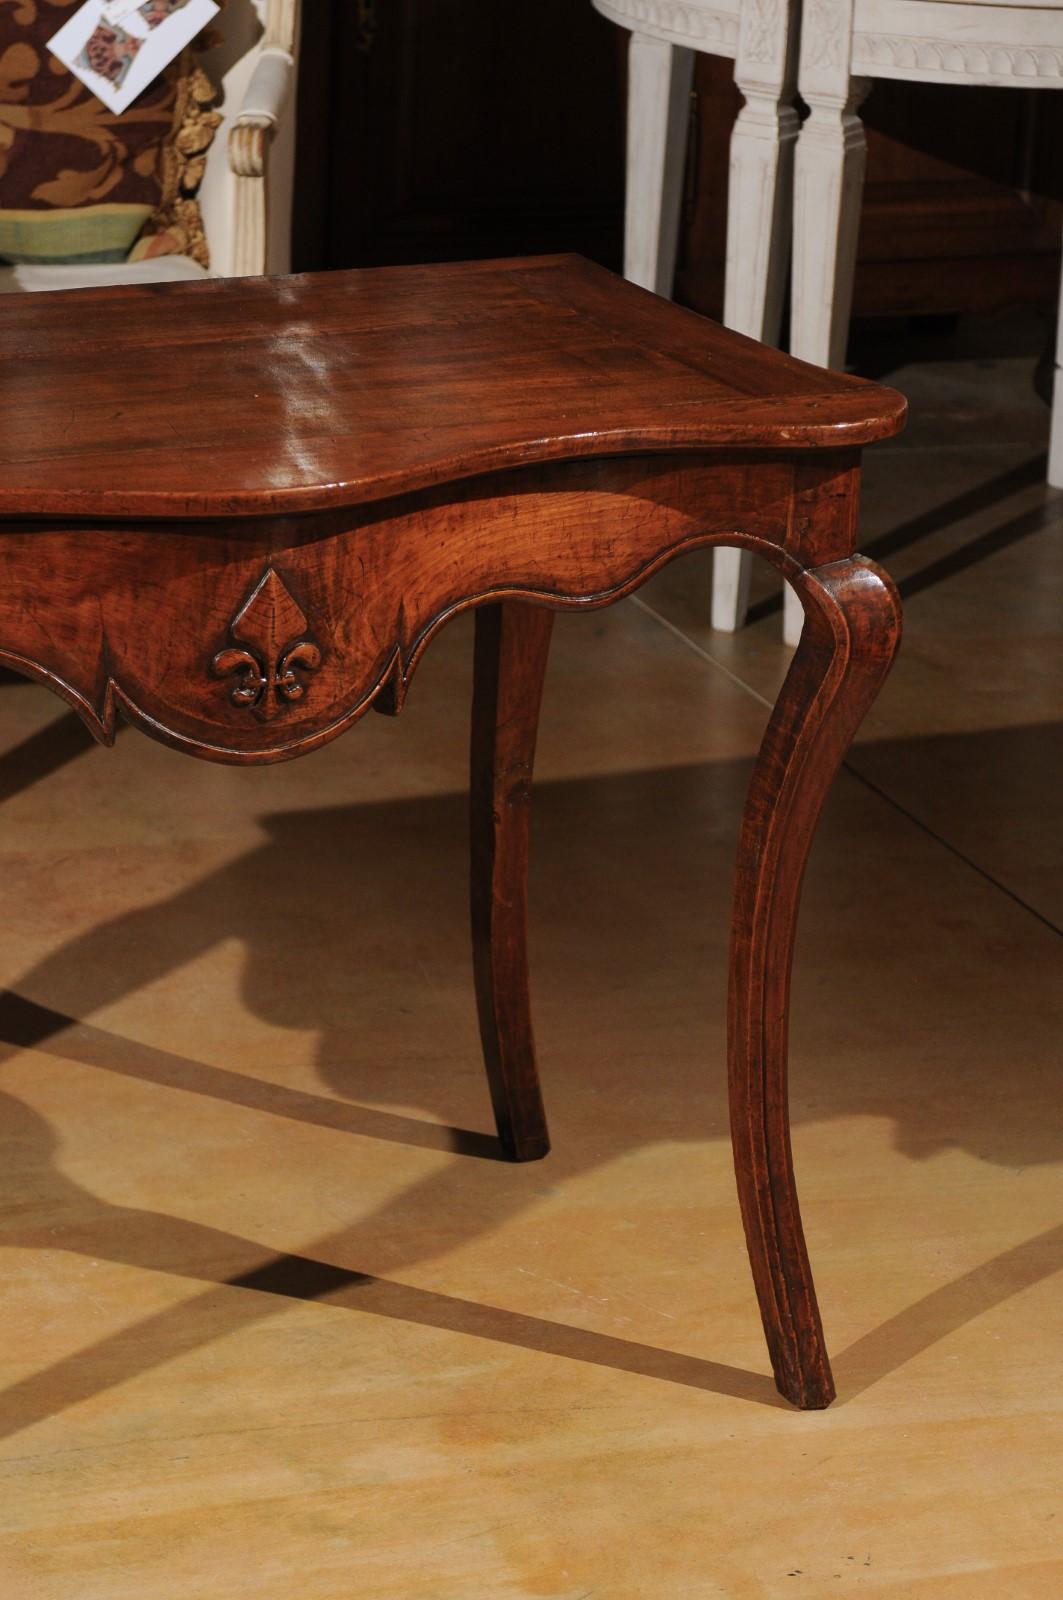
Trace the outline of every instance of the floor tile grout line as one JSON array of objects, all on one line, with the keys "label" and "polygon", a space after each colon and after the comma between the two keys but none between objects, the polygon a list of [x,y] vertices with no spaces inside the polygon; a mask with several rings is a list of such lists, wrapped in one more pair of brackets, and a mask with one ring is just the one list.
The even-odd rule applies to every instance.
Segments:
[{"label": "floor tile grout line", "polygon": [[[850,758],[842,762],[843,768],[873,793],[974,872],[988,884],[999,891],[1040,923],[1058,936],[1063,937],[1063,929],[879,786],[854,766]],[[767,699],[714,657],[681,629],[639,596],[630,596],[632,604],[650,617],[769,712],[773,709],[773,702]]]},{"label": "floor tile grout line", "polygon": [[955,857],[970,868],[992,887],[998,890],[1032,917],[1059,937],[1063,937],[1063,927],[1061,927],[942,835],[935,829],[893,797],[846,759],[842,766],[864,786],[915,825],[930,838],[941,845]]},{"label": "floor tile grout line", "polygon": [[761,695],[741,678],[713,656],[682,630],[638,595],[632,595],[629,600],[631,604],[648,615],[710,665],[717,670],[769,712],[773,709],[773,702]]}]

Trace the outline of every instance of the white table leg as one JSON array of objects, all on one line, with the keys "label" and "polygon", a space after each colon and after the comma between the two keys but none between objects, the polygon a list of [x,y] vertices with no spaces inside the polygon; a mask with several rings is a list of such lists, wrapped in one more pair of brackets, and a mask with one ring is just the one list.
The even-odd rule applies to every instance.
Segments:
[{"label": "white table leg", "polygon": [[624,275],[630,280],[667,297],[672,293],[683,182],[694,52],[635,32],[630,39],[627,144],[627,189],[625,215]]},{"label": "white table leg", "polygon": [[866,79],[853,78],[843,99],[803,92],[810,105],[810,115],[799,139],[795,168],[793,294],[791,321],[791,353],[819,365],[841,369],[844,365],[850,315],[866,151],[864,128],[856,110],[870,88]]},{"label": "white table leg", "polygon": [[711,626],[718,631],[735,632],[744,625],[747,611],[752,567],[752,555],[749,551],[719,546],[713,550],[712,568]]},{"label": "white table leg", "polygon": [[794,151],[800,123],[793,105],[794,79],[786,33],[782,28],[773,42],[778,53],[766,61],[759,54],[744,60],[745,32],[736,62],[735,81],[744,98],[731,138],[724,320],[725,326],[772,345],[778,344],[790,256]]},{"label": "white table leg", "polygon": [[[802,28],[797,88],[811,110],[800,134],[795,158],[793,262],[790,353],[819,365],[842,368],[845,360],[867,142],[857,109],[870,87],[868,80],[851,77],[853,0],[830,0],[830,4],[811,7]],[[804,619],[793,592],[787,591],[783,638],[791,645],[799,641]]]},{"label": "white table leg", "polygon": [[[795,162],[793,289],[791,316],[791,354],[815,364],[840,369],[844,367],[851,309],[867,141],[857,109],[871,87],[867,79],[852,78],[841,95],[802,84],[801,91],[810,106],[810,114],[799,139]],[[796,595],[789,588],[785,596],[784,641],[796,646],[805,620]]]},{"label": "white table leg", "polygon": [[1047,480],[1051,487],[1063,488],[1063,279],[1061,279],[1053,393],[1051,412],[1050,437]]},{"label": "white table leg", "polygon": [[[731,136],[724,316],[725,326],[772,345],[778,345],[790,257],[794,149],[800,122],[793,106],[795,65],[788,6],[766,30],[757,7],[743,6],[734,81],[745,99]],[[713,552],[712,628],[732,632],[745,625],[753,557],[748,551],[718,548]]]}]

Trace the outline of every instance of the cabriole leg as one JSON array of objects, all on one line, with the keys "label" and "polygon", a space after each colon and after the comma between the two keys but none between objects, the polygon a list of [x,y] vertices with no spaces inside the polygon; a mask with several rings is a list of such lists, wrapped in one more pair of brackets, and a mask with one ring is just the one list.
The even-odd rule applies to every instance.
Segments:
[{"label": "cabriole leg", "polygon": [[499,1137],[506,1155],[517,1162],[542,1158],[550,1147],[538,1077],[530,1012],[527,948],[527,872],[530,800],[539,712],[554,615],[544,608],[506,601],[477,609],[471,753],[471,910],[475,981],[482,1046]]},{"label": "cabriole leg", "polygon": [[787,1094],[787,1043],[790,974],[802,877],[819,813],[849,742],[886,675],[901,634],[899,602],[893,585],[874,565],[853,557],[803,574],[798,583],[807,608],[804,634],[768,725],[752,777],[741,830],[732,931],[729,1015],[729,1065],[732,1135],[737,1179],[750,1260],[779,1392],[796,1405],[812,1409],[830,1404],[834,1390],[801,1224],[791,1156]]}]

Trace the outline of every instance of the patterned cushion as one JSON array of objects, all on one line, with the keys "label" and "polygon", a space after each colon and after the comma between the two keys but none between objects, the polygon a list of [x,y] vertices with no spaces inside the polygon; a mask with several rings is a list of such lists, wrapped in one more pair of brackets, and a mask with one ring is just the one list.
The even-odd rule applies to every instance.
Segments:
[{"label": "patterned cushion", "polygon": [[0,259],[15,263],[110,262],[125,260],[142,232],[152,235],[140,254],[184,249],[207,265],[201,224],[192,194],[202,172],[206,149],[219,118],[207,109],[212,90],[186,51],[121,115],[110,111],[46,49],[46,44],[83,0],[0,0]]}]

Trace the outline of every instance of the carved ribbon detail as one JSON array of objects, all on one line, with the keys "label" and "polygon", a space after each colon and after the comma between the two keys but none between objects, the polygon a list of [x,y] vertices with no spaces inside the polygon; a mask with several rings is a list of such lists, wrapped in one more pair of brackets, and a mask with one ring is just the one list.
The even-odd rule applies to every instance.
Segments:
[{"label": "carved ribbon detail", "polygon": [[295,701],[303,697],[306,686],[300,673],[314,672],[321,663],[321,650],[310,640],[301,636],[307,629],[307,618],[281,578],[270,566],[229,625],[234,644],[218,652],[212,659],[212,671],[219,677],[238,675],[228,694],[233,705],[254,710],[263,719],[272,719],[285,702]]}]

